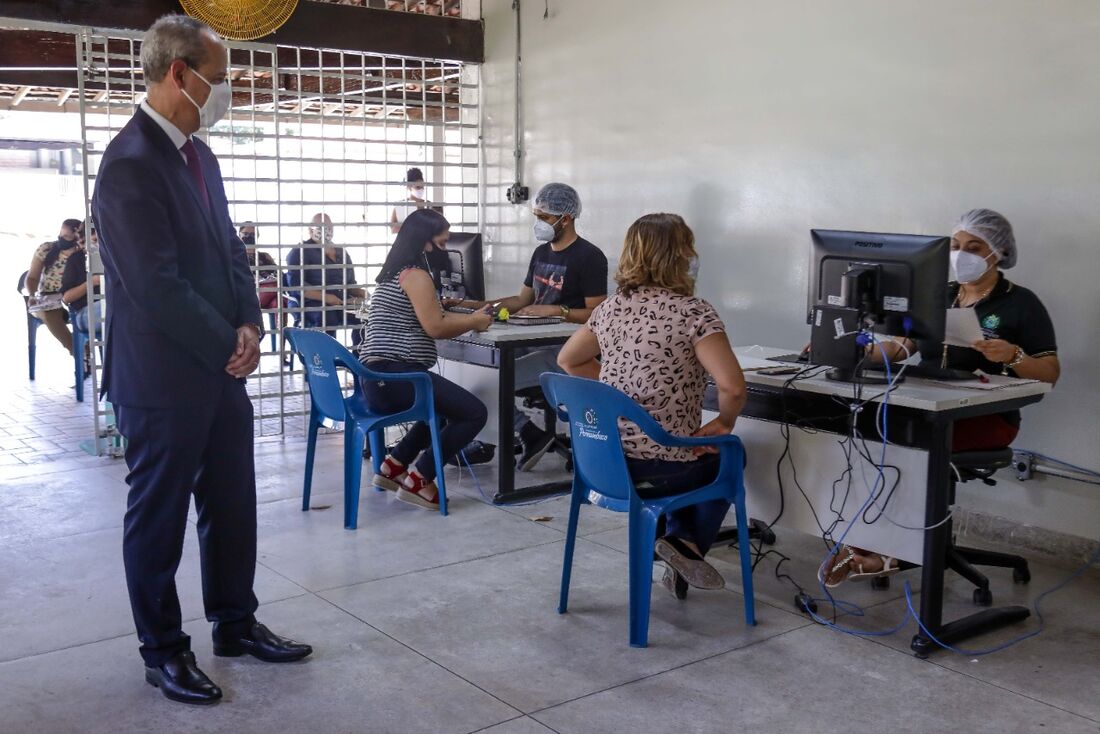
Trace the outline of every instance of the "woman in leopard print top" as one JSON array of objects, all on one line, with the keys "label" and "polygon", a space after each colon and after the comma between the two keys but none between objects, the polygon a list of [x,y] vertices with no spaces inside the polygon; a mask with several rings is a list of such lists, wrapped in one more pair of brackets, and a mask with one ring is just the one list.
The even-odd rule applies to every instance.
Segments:
[{"label": "woman in leopard print top", "polygon": [[[576,332],[561,350],[558,364],[570,374],[597,379],[624,392],[644,408],[671,434],[685,436],[729,435],[747,397],[743,374],[730,346],[722,320],[710,303],[694,295],[697,260],[693,233],[678,214],[651,214],[638,219],[628,230],[616,278],[619,290],[595,309],[586,325]],[[730,505],[722,499],[677,510],[666,516],[665,533],[657,542],[656,553],[668,563],[664,583],[678,598],[684,598],[688,585],[704,588],[721,588],[724,583],[718,571],[702,560],[718,532]],[[639,495],[650,498],[677,494],[710,484],[719,467],[716,449],[697,450],[663,447],[650,440],[633,425],[624,421],[620,427],[628,467]],[[702,425],[702,404],[707,373],[713,375],[719,390],[720,416]]]}]

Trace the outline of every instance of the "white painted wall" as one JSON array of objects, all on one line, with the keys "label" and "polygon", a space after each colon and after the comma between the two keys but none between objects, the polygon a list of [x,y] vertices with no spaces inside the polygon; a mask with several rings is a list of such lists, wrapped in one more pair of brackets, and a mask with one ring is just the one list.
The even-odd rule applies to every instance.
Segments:
[{"label": "white painted wall", "polygon": [[[981,205],[1002,211],[1016,226],[1021,262],[1009,275],[1037,292],[1048,306],[1058,330],[1064,378],[1047,401],[1028,410],[1018,444],[1094,467],[1100,466],[1100,369],[1100,241],[1100,4],[1095,0],[889,0],[668,2],[629,0],[549,0],[550,18],[543,20],[544,2],[524,0],[524,142],[528,153],[525,181],[533,190],[550,179],[575,184],[585,201],[579,230],[615,259],[626,228],[638,215],[653,211],[681,212],[696,232],[703,265],[700,292],[718,306],[737,342],[800,346],[808,339],[803,317],[810,227],[943,234],[961,211]],[[493,295],[516,291],[533,245],[527,209],[506,204],[503,192],[511,182],[514,28],[510,0],[483,0],[487,61],[482,71],[487,179],[486,235],[492,243],[488,278]],[[1080,536],[1100,537],[1100,489],[1057,480],[964,489],[960,500],[975,508]]]}]

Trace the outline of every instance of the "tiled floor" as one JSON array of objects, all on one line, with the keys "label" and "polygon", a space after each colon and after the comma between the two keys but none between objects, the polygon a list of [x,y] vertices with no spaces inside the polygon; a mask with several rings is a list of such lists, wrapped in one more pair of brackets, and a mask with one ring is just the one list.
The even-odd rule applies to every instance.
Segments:
[{"label": "tiled floor", "polygon": [[[448,475],[452,514],[446,518],[403,505],[365,487],[357,532],[343,530],[339,437],[320,442],[312,512],[299,511],[303,444],[295,438],[258,443],[260,552],[256,586],[261,618],[276,630],[313,643],[317,653],[302,664],[280,666],[213,658],[201,603],[197,550],[192,533],[178,577],[187,625],[203,668],[226,690],[226,700],[214,708],[197,710],[167,701],[143,682],[125,591],[120,552],[125,469],[120,461],[85,456],[77,447],[91,425],[86,408],[76,407],[65,381],[42,376],[34,387],[10,377],[2,406],[0,442],[0,733],[9,734],[68,732],[490,732],[504,734],[551,732],[802,732],[826,728],[859,732],[1100,732],[1100,577],[1086,576],[1045,602],[1046,632],[998,654],[980,657],[942,653],[924,662],[907,652],[914,623],[890,637],[855,637],[819,626],[793,610],[791,585],[776,579],[774,558],[762,560],[755,574],[759,625],[744,626],[736,555],[727,548],[714,553],[730,587],[677,602],[654,585],[649,649],[628,647],[624,517],[586,507],[581,524],[569,615],[556,614],[566,501],[499,509],[485,502],[469,476]],[[843,597],[867,608],[866,617],[840,620],[856,630],[886,630],[904,617],[903,580],[919,581],[908,571],[885,593],[863,585],[844,590]],[[997,601],[1028,603],[1067,572],[1035,562],[1030,587],[1013,587],[1008,574],[992,572]],[[821,545],[809,537],[781,531],[777,548],[793,558],[782,568],[804,583],[812,580]],[[952,614],[970,610],[968,587],[956,577],[947,592]],[[1032,621],[967,644],[987,648],[1037,625]],[[494,472],[478,472],[483,492],[491,492]]]}]

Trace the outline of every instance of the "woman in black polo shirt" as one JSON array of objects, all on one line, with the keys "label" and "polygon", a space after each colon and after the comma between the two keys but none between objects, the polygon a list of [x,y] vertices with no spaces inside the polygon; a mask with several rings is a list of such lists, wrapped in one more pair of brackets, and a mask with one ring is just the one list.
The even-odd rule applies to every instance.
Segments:
[{"label": "woman in black polo shirt", "polygon": [[[990,374],[1003,374],[1056,384],[1060,371],[1054,328],[1045,306],[1033,292],[1009,280],[1002,271],[1016,265],[1017,249],[1011,224],[1000,213],[987,209],[975,209],[963,214],[953,229],[951,248],[952,282],[948,290],[950,308],[974,308],[985,338],[970,348],[950,346],[924,341],[918,342],[922,363],[970,371],[978,369]],[[1019,410],[1008,413],[960,420],[954,424],[953,452],[1004,448],[1016,438],[1020,424]]]},{"label": "woman in black polo shirt", "polygon": [[[978,369],[989,374],[1002,374],[1056,384],[1060,371],[1054,328],[1045,306],[1033,292],[1007,279],[1002,271],[1017,264],[1017,248],[1011,224],[1000,214],[990,209],[974,209],[963,214],[953,228],[951,247],[951,282],[948,292],[948,308],[974,308],[985,338],[969,347],[948,346],[938,342],[926,341],[883,344],[884,351],[891,360],[905,359],[907,350],[919,349],[922,364],[972,371]],[[1020,411],[957,420],[953,425],[953,452],[1000,449],[1010,445],[1020,431]],[[823,571],[826,583],[833,586],[848,578],[864,578],[896,572],[898,561],[852,547],[843,547]]]}]

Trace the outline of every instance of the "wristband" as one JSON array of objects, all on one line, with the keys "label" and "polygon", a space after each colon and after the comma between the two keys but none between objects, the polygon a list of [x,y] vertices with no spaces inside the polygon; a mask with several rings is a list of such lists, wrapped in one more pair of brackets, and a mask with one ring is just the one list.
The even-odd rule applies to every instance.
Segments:
[{"label": "wristband", "polygon": [[1013,359],[1004,365],[1005,369],[1012,369],[1019,365],[1027,356],[1023,349],[1017,345]]}]

